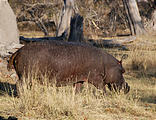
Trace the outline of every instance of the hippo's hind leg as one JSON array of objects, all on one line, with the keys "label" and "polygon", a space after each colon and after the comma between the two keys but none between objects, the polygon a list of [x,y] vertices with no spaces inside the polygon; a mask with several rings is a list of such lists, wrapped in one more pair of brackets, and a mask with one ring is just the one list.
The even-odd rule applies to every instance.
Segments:
[{"label": "hippo's hind leg", "polygon": [[20,97],[22,95],[20,94],[24,92],[23,84],[23,80],[21,76],[19,76],[19,78],[16,83],[16,91],[17,95],[15,96]]},{"label": "hippo's hind leg", "polygon": [[112,83],[108,83],[107,85],[109,90],[112,91],[113,89],[112,85],[110,84]]},{"label": "hippo's hind leg", "polygon": [[73,85],[75,88],[75,93],[80,93],[82,91],[83,85],[83,83],[86,81],[79,81],[73,84]]},{"label": "hippo's hind leg", "polygon": [[16,83],[16,96],[19,97],[21,96],[21,94],[23,87],[22,89],[22,84],[21,80],[18,80]]}]

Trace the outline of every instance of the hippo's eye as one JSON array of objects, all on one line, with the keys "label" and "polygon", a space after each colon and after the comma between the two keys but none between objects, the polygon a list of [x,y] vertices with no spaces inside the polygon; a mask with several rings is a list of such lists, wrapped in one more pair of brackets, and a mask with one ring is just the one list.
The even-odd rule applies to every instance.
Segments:
[{"label": "hippo's eye", "polygon": [[123,74],[124,72],[125,74],[125,70],[121,67],[119,68],[118,69],[119,73]]},{"label": "hippo's eye", "polygon": [[123,73],[125,73],[125,69],[122,68],[121,71]]},{"label": "hippo's eye", "polygon": [[118,61],[118,64],[122,64],[122,61]]}]

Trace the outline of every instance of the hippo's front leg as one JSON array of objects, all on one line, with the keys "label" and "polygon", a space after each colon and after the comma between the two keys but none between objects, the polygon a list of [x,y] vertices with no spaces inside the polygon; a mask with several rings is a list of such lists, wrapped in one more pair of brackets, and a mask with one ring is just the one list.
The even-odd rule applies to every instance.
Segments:
[{"label": "hippo's front leg", "polygon": [[75,93],[80,93],[82,88],[83,84],[85,81],[79,81],[73,84],[73,85],[75,88]]}]

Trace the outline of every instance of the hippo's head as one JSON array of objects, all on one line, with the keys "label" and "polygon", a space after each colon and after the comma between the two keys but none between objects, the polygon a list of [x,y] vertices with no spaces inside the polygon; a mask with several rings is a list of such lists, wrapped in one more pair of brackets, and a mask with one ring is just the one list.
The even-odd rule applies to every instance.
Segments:
[{"label": "hippo's head", "polygon": [[106,75],[105,77],[105,81],[108,86],[108,87],[110,90],[114,89],[116,91],[121,91],[119,90],[123,89],[125,94],[129,92],[130,88],[130,87],[126,81],[125,83],[125,80],[123,76],[123,74],[125,71],[125,70],[122,65],[122,61],[117,61],[117,63],[107,65],[107,67],[105,71],[106,72],[105,75]]}]

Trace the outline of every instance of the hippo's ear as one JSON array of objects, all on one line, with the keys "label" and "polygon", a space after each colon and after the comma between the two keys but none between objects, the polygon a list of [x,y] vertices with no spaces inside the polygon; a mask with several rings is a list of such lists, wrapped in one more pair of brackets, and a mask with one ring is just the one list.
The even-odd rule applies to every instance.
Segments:
[{"label": "hippo's ear", "polygon": [[123,54],[120,61],[122,63],[123,58],[124,59],[127,59],[128,57],[128,55],[127,54]]}]

